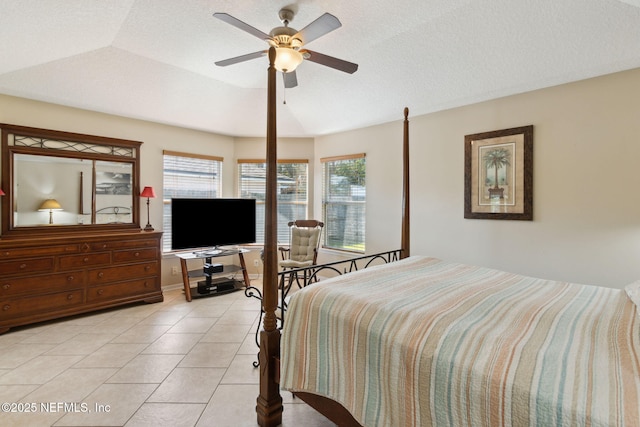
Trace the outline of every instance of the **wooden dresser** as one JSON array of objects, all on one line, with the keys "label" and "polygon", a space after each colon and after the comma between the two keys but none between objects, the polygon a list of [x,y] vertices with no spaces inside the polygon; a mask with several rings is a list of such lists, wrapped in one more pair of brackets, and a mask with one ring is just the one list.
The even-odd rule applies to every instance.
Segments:
[{"label": "wooden dresser", "polygon": [[15,239],[0,239],[0,333],[4,333],[12,327],[140,301],[150,303],[163,301],[160,281],[161,263],[160,232],[122,231],[81,235],[38,236]]}]

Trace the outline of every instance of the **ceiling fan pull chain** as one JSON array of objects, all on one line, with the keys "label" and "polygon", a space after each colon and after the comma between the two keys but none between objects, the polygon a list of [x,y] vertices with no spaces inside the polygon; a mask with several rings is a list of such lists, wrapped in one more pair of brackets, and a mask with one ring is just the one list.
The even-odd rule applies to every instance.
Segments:
[{"label": "ceiling fan pull chain", "polygon": [[283,105],[286,105],[286,85],[283,79]]}]

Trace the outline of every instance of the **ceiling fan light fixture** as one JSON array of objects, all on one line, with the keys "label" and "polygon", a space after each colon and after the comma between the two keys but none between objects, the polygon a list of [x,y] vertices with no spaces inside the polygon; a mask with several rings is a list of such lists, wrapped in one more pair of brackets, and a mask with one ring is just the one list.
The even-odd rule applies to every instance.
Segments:
[{"label": "ceiling fan light fixture", "polygon": [[303,60],[303,56],[299,51],[289,48],[276,48],[276,56],[274,65],[277,70],[284,73],[293,72],[297,67]]},{"label": "ceiling fan light fixture", "polygon": [[[214,17],[219,19],[244,31],[249,34],[267,42],[269,46],[276,49],[274,69],[283,73],[285,88],[297,87],[296,68],[305,60],[351,74],[358,70],[357,64],[305,49],[306,44],[317,39],[322,36],[341,27],[340,20],[329,13],[325,13],[299,31],[289,26],[294,14],[291,9],[284,8],[279,11],[279,17],[283,25],[272,29],[269,34],[263,32],[226,13],[214,13]],[[226,66],[262,57],[266,51],[263,50],[220,61],[214,63],[218,66]]]}]

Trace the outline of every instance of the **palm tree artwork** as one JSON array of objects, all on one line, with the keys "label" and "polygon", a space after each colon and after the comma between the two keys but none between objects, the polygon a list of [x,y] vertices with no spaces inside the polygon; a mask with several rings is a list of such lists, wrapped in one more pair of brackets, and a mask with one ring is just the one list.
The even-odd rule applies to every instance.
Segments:
[{"label": "palm tree artwork", "polygon": [[483,157],[483,161],[487,170],[487,177],[490,169],[493,169],[494,175],[494,185],[488,189],[490,198],[497,198],[504,199],[504,188],[499,187],[499,180],[498,176],[500,168],[506,167],[510,165],[510,151],[505,148],[495,148],[486,152]]}]

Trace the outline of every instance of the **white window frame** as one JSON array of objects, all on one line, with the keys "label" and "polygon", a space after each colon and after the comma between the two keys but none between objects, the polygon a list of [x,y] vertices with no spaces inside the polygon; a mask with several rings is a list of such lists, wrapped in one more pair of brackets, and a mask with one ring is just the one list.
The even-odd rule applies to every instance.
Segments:
[{"label": "white window frame", "polygon": [[[322,170],[322,216],[324,224],[323,247],[343,251],[359,253],[365,253],[366,247],[366,153],[321,158]],[[349,163],[353,164],[362,159],[365,163],[365,172],[361,182],[357,183],[350,182],[331,171],[340,164]],[[338,220],[338,216],[344,217]]]}]

